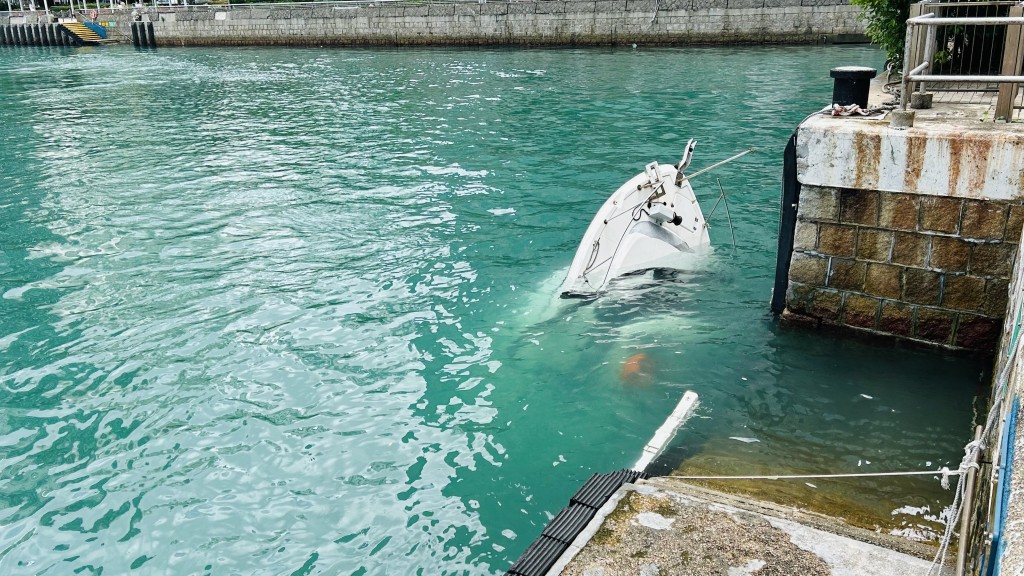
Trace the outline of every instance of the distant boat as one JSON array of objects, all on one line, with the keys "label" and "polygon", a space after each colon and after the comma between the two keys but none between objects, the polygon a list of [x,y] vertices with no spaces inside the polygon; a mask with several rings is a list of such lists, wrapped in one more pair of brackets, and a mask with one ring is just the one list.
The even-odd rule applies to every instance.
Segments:
[{"label": "distant boat", "polygon": [[682,159],[677,165],[660,165],[656,162],[649,163],[643,172],[630,179],[613,193],[598,211],[584,235],[559,293],[564,297],[591,297],[601,293],[614,278],[654,269],[685,270],[692,264],[694,255],[709,247],[710,242],[704,217],[684,170],[689,166],[696,143],[692,138],[688,143]]}]

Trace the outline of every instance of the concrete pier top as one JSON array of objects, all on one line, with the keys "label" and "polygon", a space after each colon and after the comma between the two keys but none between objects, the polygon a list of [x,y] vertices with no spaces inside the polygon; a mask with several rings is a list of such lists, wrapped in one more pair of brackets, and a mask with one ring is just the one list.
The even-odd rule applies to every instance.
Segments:
[{"label": "concrete pier top", "polygon": [[607,515],[596,529],[585,531],[581,538],[590,537],[585,543],[579,542],[579,553],[561,570],[563,576],[662,575],[720,575],[725,576],[798,574],[802,576],[924,574],[927,570],[935,548],[845,525],[838,520],[765,502],[754,501],[697,487],[669,478],[657,478],[623,486],[606,505]]},{"label": "concrete pier top", "polygon": [[[1010,200],[1024,198],[1024,123],[992,122],[992,107],[984,104],[965,105],[936,102],[931,109],[915,110],[914,126],[902,129],[892,127],[892,114],[878,117],[836,117],[817,115],[806,120],[799,128],[797,163],[800,182],[805,185],[840,188],[859,189],[986,200]],[[879,103],[892,97],[878,94],[872,102]]]}]

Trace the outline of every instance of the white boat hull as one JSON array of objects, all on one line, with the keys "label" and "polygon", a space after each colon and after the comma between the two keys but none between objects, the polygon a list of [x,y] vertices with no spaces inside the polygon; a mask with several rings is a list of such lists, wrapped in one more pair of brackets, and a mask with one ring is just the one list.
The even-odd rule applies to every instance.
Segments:
[{"label": "white boat hull", "polygon": [[694,256],[710,247],[706,223],[689,182],[685,177],[680,178],[676,167],[652,162],[645,170],[622,185],[601,207],[585,233],[560,291],[561,296],[590,296],[598,294],[615,278],[649,269],[688,270]]}]

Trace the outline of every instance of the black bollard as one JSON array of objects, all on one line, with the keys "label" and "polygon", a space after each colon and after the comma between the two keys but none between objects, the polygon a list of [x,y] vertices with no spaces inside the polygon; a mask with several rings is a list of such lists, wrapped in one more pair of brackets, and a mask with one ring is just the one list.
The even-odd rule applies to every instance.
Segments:
[{"label": "black bollard", "polygon": [[834,85],[832,103],[844,106],[854,104],[865,110],[868,106],[868,98],[871,79],[877,75],[877,70],[869,67],[851,66],[832,68],[829,75],[834,79]]},{"label": "black bollard", "polygon": [[0,26],[0,45],[7,45],[8,43],[6,33],[6,26]]},{"label": "black bollard", "polygon": [[157,46],[155,38],[154,27],[152,22],[147,22],[146,26],[148,30],[148,43],[149,47],[155,48]]},{"label": "black bollard", "polygon": [[139,41],[138,22],[133,21],[131,24],[132,42],[133,46],[138,48],[140,45]]}]

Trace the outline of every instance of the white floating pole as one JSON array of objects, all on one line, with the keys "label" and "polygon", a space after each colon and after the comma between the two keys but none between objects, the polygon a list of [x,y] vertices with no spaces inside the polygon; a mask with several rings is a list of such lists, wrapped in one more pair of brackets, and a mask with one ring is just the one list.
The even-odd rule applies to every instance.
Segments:
[{"label": "white floating pole", "polygon": [[665,449],[675,436],[679,428],[689,419],[698,403],[698,395],[691,391],[687,391],[673,411],[644,448],[641,457],[631,469],[642,473]]}]

